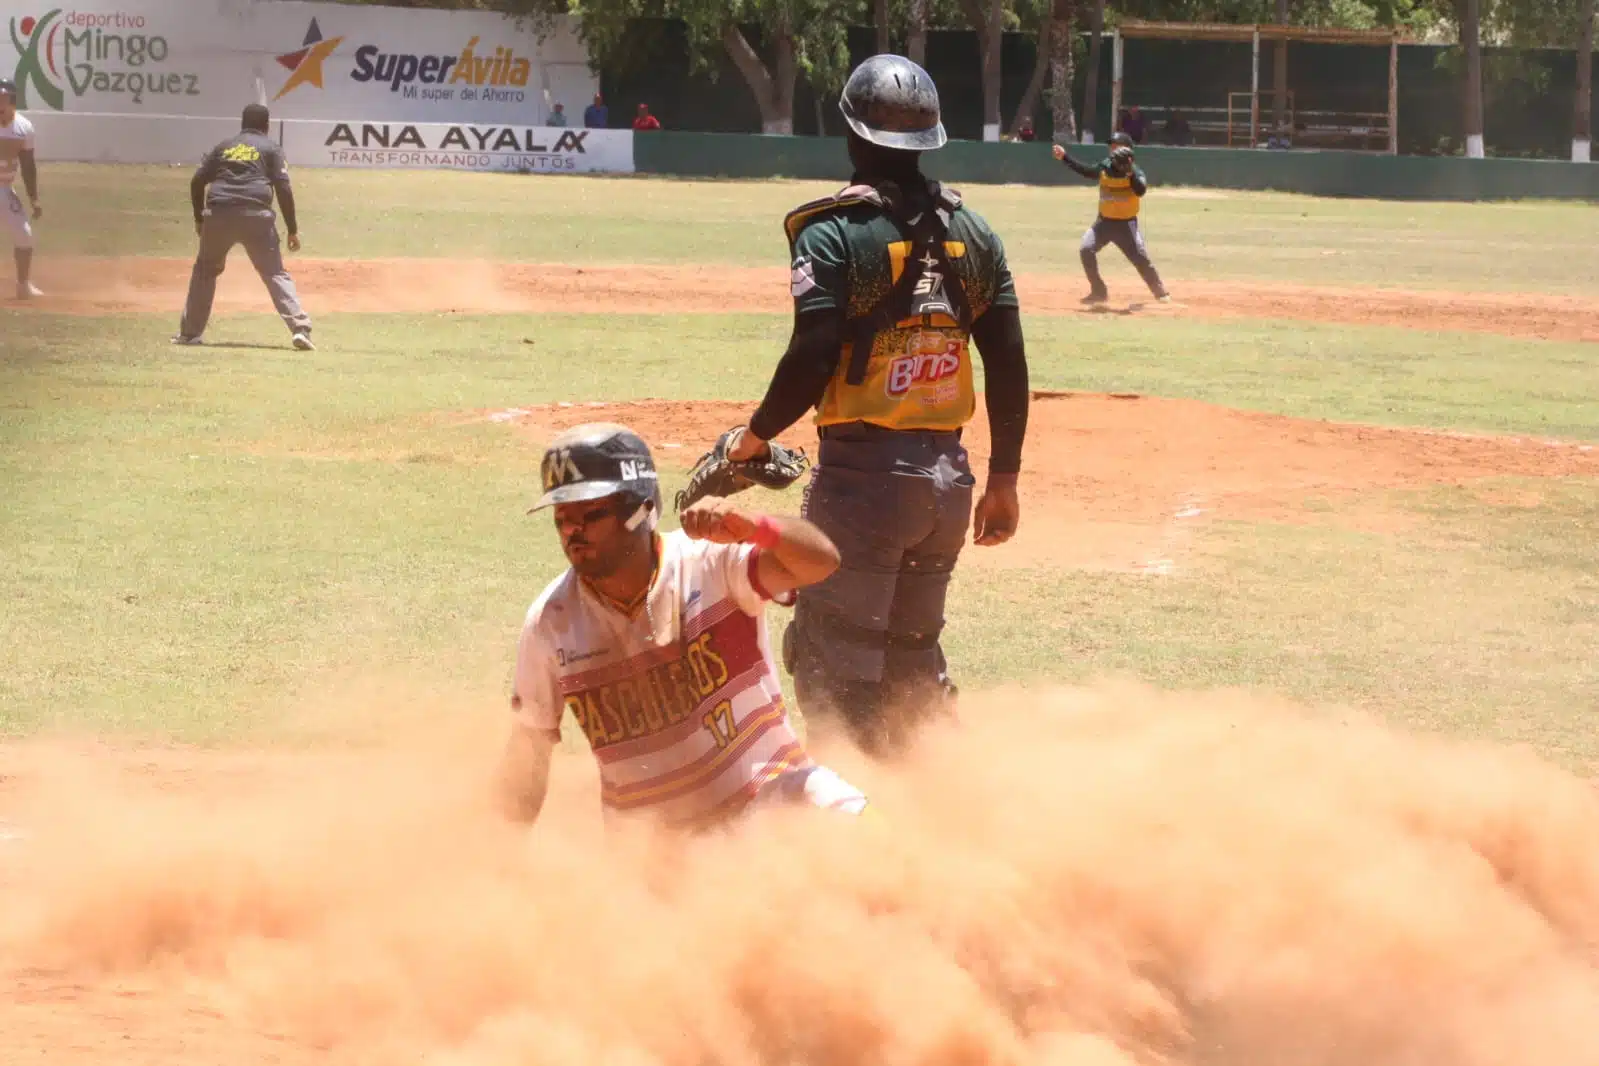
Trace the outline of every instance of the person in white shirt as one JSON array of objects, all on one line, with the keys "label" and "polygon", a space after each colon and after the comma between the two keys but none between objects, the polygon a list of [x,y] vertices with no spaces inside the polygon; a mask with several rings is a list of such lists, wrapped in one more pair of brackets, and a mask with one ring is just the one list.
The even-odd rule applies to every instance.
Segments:
[{"label": "person in white shirt", "polygon": [[861,814],[868,807],[865,795],[811,757],[790,723],[764,615],[768,601],[788,602],[794,590],[825,578],[839,566],[838,550],[812,523],[796,517],[753,514],[720,497],[703,499],[681,513],[681,530],[660,534],[661,494],[649,446],[625,425],[592,422],[566,431],[552,442],[542,457],[543,495],[528,513],[554,508],[554,522],[569,568],[546,587],[527,613],[519,641],[511,703],[514,723],[502,770],[508,814],[522,822],[536,821],[545,800],[552,755],[564,714],[571,712],[599,765],[602,809],[608,820],[638,813],[669,827],[694,831],[725,825],[750,808],[768,803],[797,803]]},{"label": "person in white shirt", "polygon": [[[16,108],[18,93],[13,81],[0,77],[0,187],[5,190],[0,196],[0,214],[4,214],[11,236],[16,267],[16,293],[19,300],[44,295],[30,280],[34,243],[31,221],[43,216],[38,193],[34,126]],[[19,170],[31,205],[31,219],[13,187]]]}]

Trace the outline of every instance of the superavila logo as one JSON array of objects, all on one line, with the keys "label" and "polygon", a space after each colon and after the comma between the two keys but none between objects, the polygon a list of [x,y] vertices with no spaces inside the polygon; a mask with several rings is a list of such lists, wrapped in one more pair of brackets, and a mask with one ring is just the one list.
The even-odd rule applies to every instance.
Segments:
[{"label": "superavila logo", "polygon": [[457,55],[420,55],[405,53],[385,53],[376,45],[368,44],[356,49],[351,80],[361,83],[387,84],[389,91],[411,98],[434,100],[451,100],[459,90],[462,99],[480,99],[513,102],[522,101],[531,73],[531,60],[517,55],[512,48],[497,45],[491,53],[479,51],[480,38],[474,35]]},{"label": "superavila logo", "polygon": [[137,106],[154,94],[200,96],[199,75],[189,71],[148,69],[167,63],[171,48],[165,36],[146,33],[146,15],[126,12],[80,12],[57,8],[36,18],[31,15],[10,19],[10,38],[19,58],[13,78],[18,88],[18,108],[26,109],[39,104],[57,111],[65,110],[69,91],[76,98],[91,93],[123,96]]}]

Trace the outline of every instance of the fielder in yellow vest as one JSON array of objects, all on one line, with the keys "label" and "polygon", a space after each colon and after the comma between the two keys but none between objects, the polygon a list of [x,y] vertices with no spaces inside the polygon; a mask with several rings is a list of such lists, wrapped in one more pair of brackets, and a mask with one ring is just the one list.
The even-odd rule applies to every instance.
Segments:
[{"label": "fielder in yellow vest", "polygon": [[1085,233],[1080,248],[1080,256],[1091,290],[1083,304],[1100,304],[1108,300],[1108,292],[1098,268],[1097,255],[1107,244],[1115,244],[1135,267],[1154,296],[1163,303],[1171,298],[1149,256],[1138,218],[1141,199],[1147,192],[1147,179],[1135,162],[1131,137],[1120,131],[1112,136],[1109,158],[1096,166],[1088,166],[1074,161],[1060,144],[1053,145],[1053,156],[1078,174],[1099,183],[1099,215],[1092,227]]}]

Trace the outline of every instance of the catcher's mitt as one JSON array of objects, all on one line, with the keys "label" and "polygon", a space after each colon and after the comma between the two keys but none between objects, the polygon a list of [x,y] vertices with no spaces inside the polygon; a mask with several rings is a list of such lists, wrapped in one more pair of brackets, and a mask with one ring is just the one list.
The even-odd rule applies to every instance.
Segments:
[{"label": "catcher's mitt", "polygon": [[702,455],[691,470],[687,484],[675,497],[675,511],[680,512],[705,496],[728,497],[758,484],[767,488],[780,490],[794,484],[810,464],[803,449],[791,449],[774,440],[768,443],[768,454],[759,458],[743,461],[731,460],[727,454],[728,446],[736,430],[730,429],[722,433],[709,451]]}]

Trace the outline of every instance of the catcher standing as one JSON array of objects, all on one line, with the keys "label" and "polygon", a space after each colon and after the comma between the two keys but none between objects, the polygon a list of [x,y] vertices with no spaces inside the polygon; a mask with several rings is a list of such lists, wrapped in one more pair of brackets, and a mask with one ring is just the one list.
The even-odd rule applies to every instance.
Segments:
[{"label": "catcher standing", "polygon": [[1148,254],[1138,217],[1141,199],[1147,192],[1147,181],[1143,171],[1135,164],[1132,139],[1124,132],[1116,132],[1111,139],[1111,150],[1106,161],[1092,167],[1077,163],[1059,143],[1052,146],[1053,156],[1078,174],[1099,183],[1099,216],[1084,236],[1080,248],[1080,257],[1091,290],[1082,303],[1099,304],[1108,300],[1108,292],[1098,268],[1097,255],[1108,244],[1115,244],[1133,265],[1156,298],[1163,302],[1171,299]]},{"label": "catcher standing", "polygon": [[[920,718],[953,708],[955,691],[941,646],[946,592],[969,529],[978,545],[1001,545],[1018,525],[1017,481],[1029,402],[1027,366],[1018,303],[1001,240],[957,193],[920,174],[919,154],[946,144],[937,91],[926,71],[905,57],[880,53],[854,69],[840,97],[854,172],[849,187],[794,209],[784,220],[792,256],[793,333],[762,402],[745,427],[734,427],[726,452],[733,461],[757,459],[770,452],[769,442],[814,407],[819,435],[817,463],[805,493],[802,513],[838,546],[843,563],[834,575],[798,590],[793,621],[784,637],[784,656],[805,714],[839,714],[862,749],[877,756],[894,752]],[[973,510],[975,484],[961,436],[976,407],[969,341],[975,339],[984,363],[992,448],[986,485]]]},{"label": "catcher standing", "polygon": [[703,499],[682,513],[682,529],[663,535],[656,531],[662,504],[656,467],[646,442],[623,425],[595,423],[575,427],[556,438],[542,456],[543,494],[529,513],[553,507],[554,525],[571,568],[548,585],[527,613],[518,648],[512,704],[515,720],[504,769],[510,813],[520,821],[534,821],[543,805],[553,747],[568,710],[583,730],[600,769],[602,809],[608,820],[633,813],[654,816],[669,827],[693,830],[717,826],[754,805],[782,802],[865,813],[866,796],[811,759],[790,724],[765,623],[765,603],[833,573],[839,560],[835,548],[811,522],[738,510],[725,499]]}]

